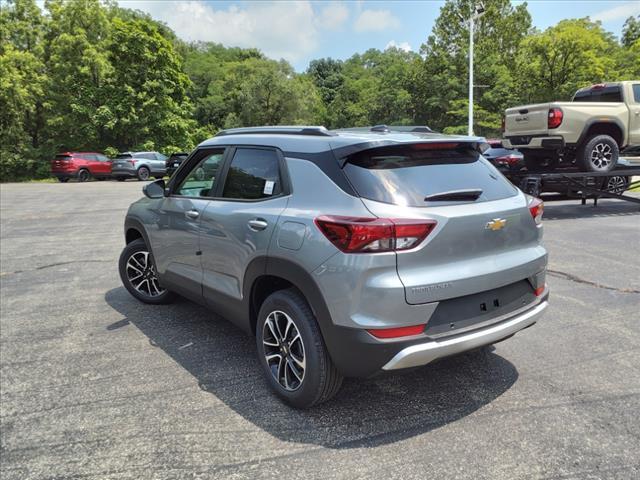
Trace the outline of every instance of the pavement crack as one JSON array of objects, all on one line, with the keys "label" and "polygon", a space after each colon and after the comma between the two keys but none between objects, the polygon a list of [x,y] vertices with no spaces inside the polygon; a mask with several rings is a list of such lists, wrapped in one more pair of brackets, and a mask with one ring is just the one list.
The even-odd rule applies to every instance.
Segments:
[{"label": "pavement crack", "polygon": [[640,290],[629,288],[619,288],[601,284],[599,283],[584,279],[581,278],[575,275],[560,271],[553,270],[547,269],[547,273],[551,276],[555,277],[560,278],[578,283],[587,285],[602,289],[619,292],[620,293],[631,293],[640,294]]},{"label": "pavement crack", "polygon": [[41,270],[58,266],[80,263],[107,263],[113,261],[111,260],[87,259],[85,260],[76,260],[61,262],[57,262],[36,267],[31,269],[11,271],[12,272],[0,272],[0,276],[3,276],[15,274],[28,272]]}]

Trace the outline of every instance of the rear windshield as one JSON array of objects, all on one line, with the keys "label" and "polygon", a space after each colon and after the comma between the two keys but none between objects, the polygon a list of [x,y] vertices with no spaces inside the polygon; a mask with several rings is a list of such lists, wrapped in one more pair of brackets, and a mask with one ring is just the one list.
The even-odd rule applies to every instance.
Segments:
[{"label": "rear windshield", "polygon": [[131,154],[127,153],[122,153],[124,154],[120,154],[116,155],[115,159],[124,159],[131,158],[132,156]]},{"label": "rear windshield", "polygon": [[[360,152],[348,158],[344,168],[345,174],[361,197],[390,204],[416,207],[498,200],[516,195],[518,190],[476,151],[467,145],[461,144],[454,148],[434,149],[425,145],[395,147],[384,147]],[[471,197],[463,199],[456,198],[457,193],[462,193],[462,197]],[[475,191],[477,198],[472,198]]]},{"label": "rear windshield", "polygon": [[612,86],[596,88],[592,88],[588,90],[580,91],[576,92],[573,101],[580,102],[623,102],[622,95],[620,86]]}]

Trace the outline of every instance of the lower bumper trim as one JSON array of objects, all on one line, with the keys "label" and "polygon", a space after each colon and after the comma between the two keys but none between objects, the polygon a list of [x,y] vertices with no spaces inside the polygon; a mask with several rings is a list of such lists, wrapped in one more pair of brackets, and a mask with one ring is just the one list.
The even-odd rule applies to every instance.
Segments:
[{"label": "lower bumper trim", "polygon": [[512,335],[521,330],[535,323],[541,316],[548,306],[548,301],[543,301],[535,307],[499,324],[475,331],[449,338],[410,346],[400,351],[387,363],[383,366],[383,370],[392,370],[425,365],[437,359],[494,343]]}]

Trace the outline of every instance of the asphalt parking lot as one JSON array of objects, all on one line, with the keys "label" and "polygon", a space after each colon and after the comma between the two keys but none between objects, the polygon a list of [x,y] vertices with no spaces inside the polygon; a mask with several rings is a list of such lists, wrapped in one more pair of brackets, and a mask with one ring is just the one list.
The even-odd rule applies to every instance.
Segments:
[{"label": "asphalt parking lot", "polygon": [[546,204],[545,241],[550,253],[551,306],[542,322],[492,349],[469,353],[405,373],[362,380],[347,380],[336,399],[310,411],[295,411],[281,404],[269,391],[258,367],[253,340],[211,312],[184,300],[166,307],[139,304],[120,285],[116,262],[123,244],[122,224],[127,205],[141,195],[141,183],[93,182],[84,184],[6,184],[1,186],[0,446],[2,479],[87,478],[339,478],[636,479],[640,477],[640,207],[615,200],[602,200],[598,209],[571,201]]}]

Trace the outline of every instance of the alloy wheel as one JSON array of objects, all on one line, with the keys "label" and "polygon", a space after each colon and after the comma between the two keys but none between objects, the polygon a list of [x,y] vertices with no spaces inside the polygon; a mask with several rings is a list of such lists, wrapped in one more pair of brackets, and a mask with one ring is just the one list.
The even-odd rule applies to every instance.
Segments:
[{"label": "alloy wheel", "polygon": [[150,173],[148,169],[144,167],[143,167],[139,169],[138,174],[138,178],[143,181],[145,181],[149,179]]},{"label": "alloy wheel", "polygon": [[276,381],[287,391],[294,391],[300,388],[304,379],[306,368],[306,360],[304,347],[301,335],[292,318],[285,312],[277,310],[270,313],[266,318],[263,329],[262,340],[264,348],[264,356],[270,371]]},{"label": "alloy wheel", "polygon": [[126,264],[126,272],[128,280],[135,290],[144,295],[150,297],[156,297],[162,295],[166,290],[160,286],[155,268],[149,252],[145,251],[137,251],[130,256]]},{"label": "alloy wheel", "polygon": [[78,180],[81,182],[85,182],[89,180],[90,175],[88,171],[84,170],[81,170],[79,174]]},{"label": "alloy wheel", "polygon": [[591,152],[590,159],[593,166],[598,170],[605,170],[612,161],[613,157],[613,151],[610,145],[600,142],[594,146]]},{"label": "alloy wheel", "polygon": [[622,194],[625,190],[626,186],[626,182],[623,176],[615,176],[614,177],[610,177],[607,183],[607,190],[611,193],[618,194]]}]

